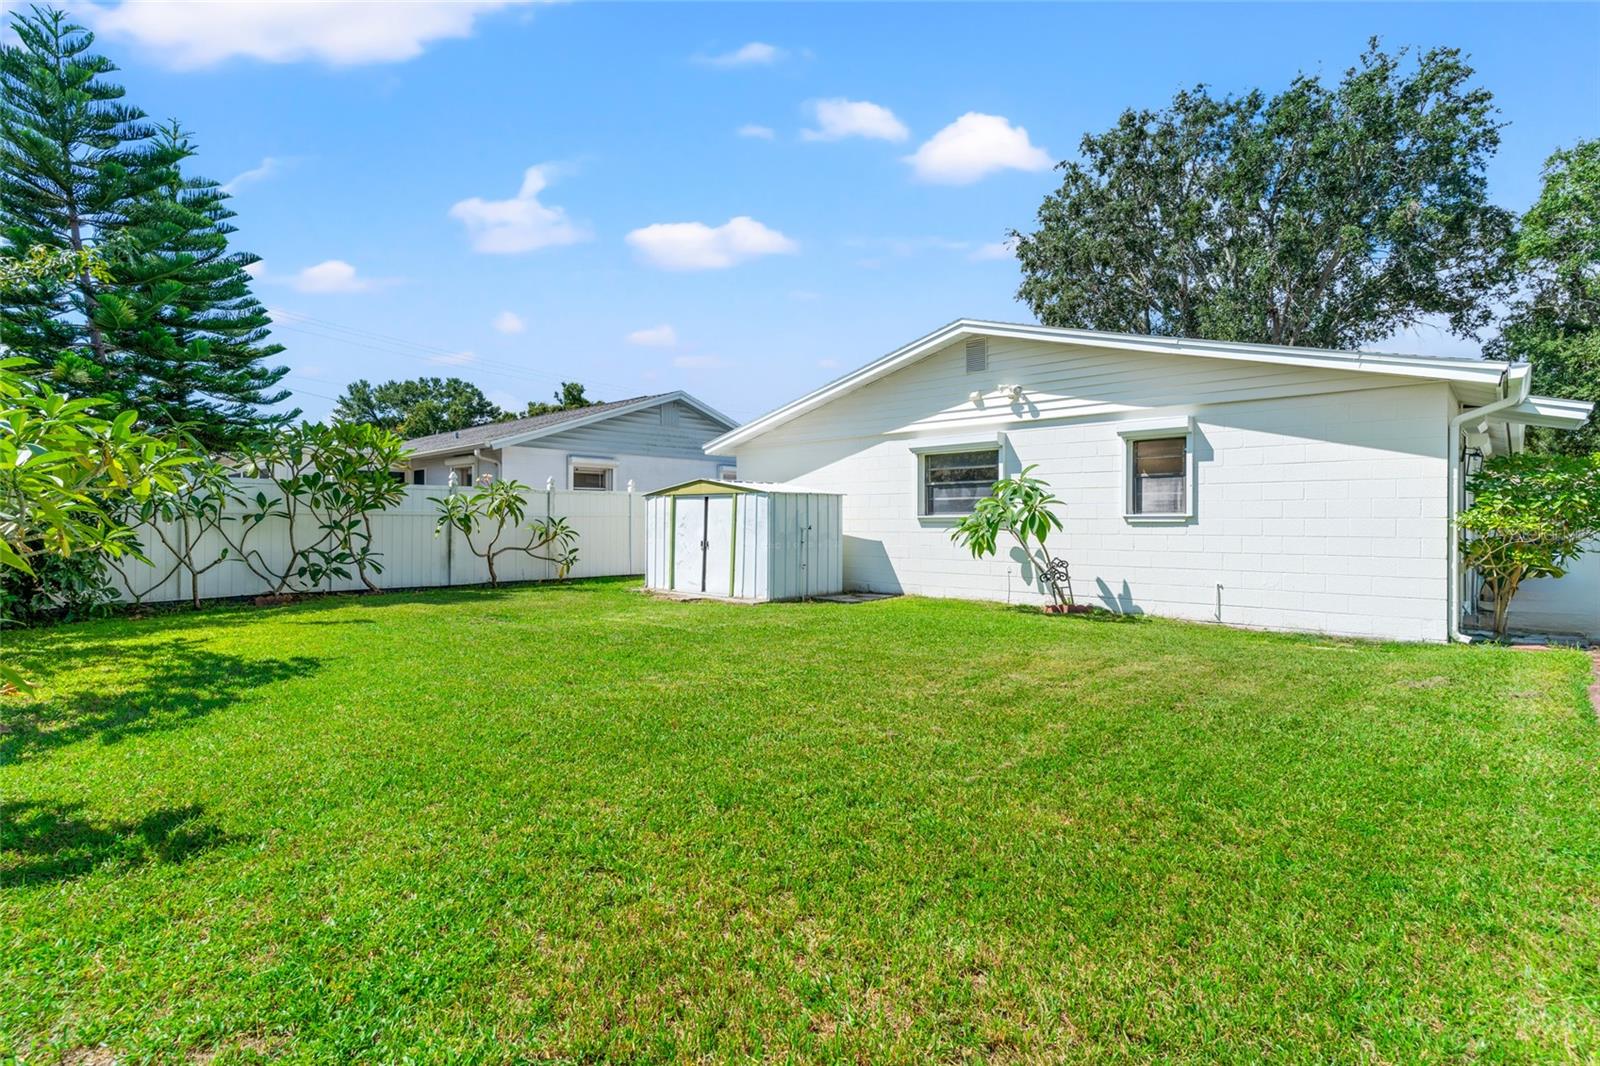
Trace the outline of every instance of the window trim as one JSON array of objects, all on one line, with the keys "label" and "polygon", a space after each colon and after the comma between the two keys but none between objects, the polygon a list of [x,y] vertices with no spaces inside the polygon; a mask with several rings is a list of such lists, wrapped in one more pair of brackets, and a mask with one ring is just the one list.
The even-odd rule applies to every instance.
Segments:
[{"label": "window trim", "polygon": [[926,460],[929,455],[949,454],[965,452],[993,450],[996,454],[996,480],[1006,477],[1005,442],[1000,435],[984,439],[956,441],[914,446],[910,449],[916,458],[915,479],[916,516],[918,521],[926,523],[958,522],[971,515],[971,511],[955,513],[932,513],[928,511]]},{"label": "window trim", "polygon": [[[569,456],[567,466],[567,487],[569,491],[615,492],[617,461],[609,458],[581,456]],[[575,483],[575,476],[579,471],[587,473],[603,472],[606,482],[604,488],[579,487]]]},{"label": "window trim", "polygon": [[[1180,524],[1193,521],[1196,513],[1197,489],[1194,438],[1194,421],[1191,415],[1171,418],[1129,423],[1118,428],[1117,433],[1123,442],[1122,453],[1123,518],[1129,524]],[[1184,442],[1184,510],[1176,512],[1135,512],[1135,477],[1134,444],[1142,441],[1181,438]]]}]

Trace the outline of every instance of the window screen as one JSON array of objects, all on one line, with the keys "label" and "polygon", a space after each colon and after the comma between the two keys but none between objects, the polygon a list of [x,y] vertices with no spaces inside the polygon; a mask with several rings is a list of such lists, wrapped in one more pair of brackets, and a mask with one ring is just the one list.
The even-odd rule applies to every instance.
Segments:
[{"label": "window screen", "polygon": [[997,448],[961,452],[928,454],[923,457],[924,471],[923,497],[925,514],[936,515],[948,514],[959,515],[970,513],[978,500],[988,495],[993,485],[999,478],[999,452]]},{"label": "window screen", "polygon": [[425,471],[422,469],[415,469],[412,475],[413,484],[418,485],[425,485]]},{"label": "window screen", "polygon": [[611,471],[606,468],[579,468],[575,467],[572,472],[572,487],[576,490],[595,490],[604,491],[610,489],[610,479]]},{"label": "window screen", "polygon": [[1186,437],[1176,437],[1132,442],[1133,460],[1132,512],[1136,514],[1181,514],[1187,511],[1186,478]]}]

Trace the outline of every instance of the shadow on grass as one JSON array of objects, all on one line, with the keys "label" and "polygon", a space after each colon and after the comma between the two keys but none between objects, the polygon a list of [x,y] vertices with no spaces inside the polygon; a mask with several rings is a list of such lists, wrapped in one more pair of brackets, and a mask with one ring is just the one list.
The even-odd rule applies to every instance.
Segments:
[{"label": "shadow on grass", "polygon": [[197,804],[156,810],[138,821],[95,824],[80,816],[83,805],[21,801],[0,804],[0,884],[15,887],[70,881],[106,866],[124,869],[151,863],[181,863],[201,852],[238,840],[222,831]]},{"label": "shadow on grass", "polygon": [[[143,669],[137,679],[123,680],[101,690],[69,688],[66,693],[6,709],[0,736],[0,765],[96,736],[104,743],[115,743],[133,735],[176,729],[231,705],[258,688],[313,673],[321,663],[307,655],[280,659],[255,659],[209,650],[181,638],[141,647],[137,652]],[[66,661],[67,668],[91,668],[106,659],[116,660],[133,653],[102,647],[88,654],[78,653]],[[31,656],[19,664],[27,674],[47,681],[49,672],[41,658]],[[52,664],[59,670],[63,665],[58,659]]]}]

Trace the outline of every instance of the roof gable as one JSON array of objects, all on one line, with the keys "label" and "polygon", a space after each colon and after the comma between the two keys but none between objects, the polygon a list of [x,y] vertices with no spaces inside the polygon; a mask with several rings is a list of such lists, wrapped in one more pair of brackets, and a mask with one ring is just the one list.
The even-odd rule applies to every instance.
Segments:
[{"label": "roof gable", "polygon": [[737,425],[734,421],[686,392],[675,391],[547,413],[543,415],[486,424],[409,440],[404,443],[414,457],[433,456],[478,448],[501,448],[523,443],[556,433],[599,422],[627,413],[678,401],[696,409],[720,425],[730,429]]}]

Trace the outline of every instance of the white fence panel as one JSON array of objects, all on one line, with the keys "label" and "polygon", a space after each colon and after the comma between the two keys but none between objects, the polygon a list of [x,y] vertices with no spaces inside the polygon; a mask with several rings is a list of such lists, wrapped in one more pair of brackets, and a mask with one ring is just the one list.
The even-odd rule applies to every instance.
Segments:
[{"label": "white fence panel", "polygon": [[[398,506],[371,516],[374,549],[384,570],[372,578],[380,588],[439,587],[487,583],[487,563],[472,552],[461,533],[436,534],[437,499],[457,490],[409,485]],[[563,516],[577,533],[579,560],[571,575],[580,577],[636,574],[642,572],[645,538],[645,502],[636,492],[530,491],[526,494],[528,520]],[[185,571],[172,572],[177,556],[163,545],[155,529],[141,528],[138,535],[152,566],[126,559],[112,578],[124,601],[142,597],[147,602],[183,601],[191,596],[191,579]],[[199,576],[199,595],[203,599],[262,595],[272,591],[235,550],[228,557]],[[268,573],[282,567],[292,551],[289,521],[273,517],[250,530],[242,544]],[[555,577],[554,565],[511,551],[496,559],[497,577],[502,581],[546,580]],[[216,558],[227,544],[219,532],[205,533],[193,557],[202,568]],[[303,546],[317,541],[322,534],[311,514],[300,514],[294,523],[292,544]],[[228,538],[238,545],[243,532],[239,518],[254,511],[252,504],[229,504],[224,513]],[[252,499],[258,491],[277,497],[278,488],[268,481],[238,480],[233,488]],[[327,581],[320,588],[331,592],[365,588],[354,572],[350,578]],[[162,522],[160,530],[173,545],[181,548],[182,525]],[[506,529],[500,545],[527,543],[527,533]],[[473,539],[482,550],[491,537],[482,530]]]},{"label": "white fence panel", "polygon": [[1600,540],[1587,544],[1585,553],[1573,561],[1564,577],[1534,579],[1524,583],[1512,600],[1508,616],[1508,628],[1514,631],[1535,632],[1576,633],[1600,643]]}]

